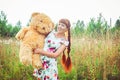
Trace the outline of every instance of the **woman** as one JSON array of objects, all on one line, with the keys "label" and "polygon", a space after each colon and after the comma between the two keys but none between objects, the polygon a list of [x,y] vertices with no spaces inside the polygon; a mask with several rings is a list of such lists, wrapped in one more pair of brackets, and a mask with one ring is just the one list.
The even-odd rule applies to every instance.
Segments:
[{"label": "woman", "polygon": [[[56,31],[54,30],[50,33],[49,34],[46,38],[45,40],[45,44],[43,49],[38,49],[40,48],[35,49],[34,52],[36,54],[40,54],[44,56],[41,56],[42,63],[43,65],[43,69],[37,70],[36,68],[34,71],[33,75],[37,77],[40,80],[59,80],[58,77],[57,62],[56,58],[62,53],[63,53],[62,59],[62,63],[64,68],[66,72],[69,72],[71,69],[71,60],[69,55],[70,51],[70,47],[71,43],[70,40],[70,21],[67,19],[61,19],[60,18],[59,23],[57,27],[57,30]],[[64,51],[67,47],[67,51],[68,55],[67,60],[65,55],[64,52]],[[68,32],[68,35],[66,39],[65,33]]]}]

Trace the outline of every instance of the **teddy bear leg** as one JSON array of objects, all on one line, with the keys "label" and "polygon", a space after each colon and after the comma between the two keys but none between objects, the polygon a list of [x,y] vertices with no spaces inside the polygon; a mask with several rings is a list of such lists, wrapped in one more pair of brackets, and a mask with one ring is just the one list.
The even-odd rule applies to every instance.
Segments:
[{"label": "teddy bear leg", "polygon": [[42,64],[40,56],[40,54],[33,54],[32,57],[33,61],[32,59],[32,63],[33,67],[38,69],[42,68]]},{"label": "teddy bear leg", "polygon": [[27,46],[22,44],[20,47],[20,53],[19,54],[20,62],[23,62],[21,63],[27,66],[32,64],[32,49]]}]

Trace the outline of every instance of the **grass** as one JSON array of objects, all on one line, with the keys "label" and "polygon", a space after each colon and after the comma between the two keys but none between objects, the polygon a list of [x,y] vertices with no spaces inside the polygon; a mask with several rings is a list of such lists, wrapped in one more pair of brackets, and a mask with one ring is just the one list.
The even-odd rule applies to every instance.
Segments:
[{"label": "grass", "polygon": [[114,80],[120,80],[120,50],[120,39],[115,40],[111,39],[105,39],[107,40],[103,39],[99,40],[90,38],[84,38],[80,39],[76,38],[76,40],[74,37],[73,44],[74,42],[73,47],[74,53],[71,53],[74,55],[72,55],[74,59],[73,63],[76,68],[77,74],[77,80],[112,80],[108,78],[110,77],[113,78],[117,78]]},{"label": "grass", "polygon": [[27,67],[22,65],[19,61],[18,53],[19,51],[19,45],[14,42],[16,41],[13,41],[13,42],[9,44],[1,43],[0,44],[0,80],[35,80],[33,76],[32,77],[32,73],[33,71],[31,66],[29,66]]},{"label": "grass", "polygon": [[[96,39],[85,37],[80,37],[82,38],[76,37],[72,37],[71,55],[72,59],[73,66],[72,71],[68,74],[65,73],[62,68],[60,64],[60,58],[59,56],[58,63],[58,67],[60,80],[120,80],[120,42],[120,37],[115,38],[101,39]],[[12,39],[14,40],[9,44],[5,44],[5,42],[1,42],[0,45],[0,80],[36,80],[36,78],[32,76],[33,69],[32,66],[23,66],[19,61],[18,53],[19,51],[19,44],[16,43],[16,40]]]}]

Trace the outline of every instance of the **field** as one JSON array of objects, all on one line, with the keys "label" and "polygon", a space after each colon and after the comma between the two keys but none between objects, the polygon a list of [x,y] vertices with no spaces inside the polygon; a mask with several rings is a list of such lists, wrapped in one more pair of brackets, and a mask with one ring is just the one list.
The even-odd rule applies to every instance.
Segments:
[{"label": "field", "polygon": [[[112,38],[109,37],[105,39],[104,38],[96,39],[83,36],[85,37],[72,37],[71,55],[73,67],[71,72],[67,74],[64,72],[62,68],[60,63],[60,59],[61,57],[58,58],[58,64],[59,74],[60,80],[120,80],[120,37]],[[36,80],[36,78],[32,76],[33,70],[32,66],[23,66],[19,61],[18,53],[19,51],[19,42],[18,42],[14,39],[5,39],[1,38],[0,41],[0,80]]]}]

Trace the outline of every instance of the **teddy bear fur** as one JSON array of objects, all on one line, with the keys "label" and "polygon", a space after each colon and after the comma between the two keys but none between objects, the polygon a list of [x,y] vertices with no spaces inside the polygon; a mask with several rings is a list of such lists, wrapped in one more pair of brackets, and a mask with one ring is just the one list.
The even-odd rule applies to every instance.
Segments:
[{"label": "teddy bear fur", "polygon": [[16,39],[20,41],[20,47],[19,56],[20,62],[21,62],[25,65],[32,65],[33,67],[38,69],[42,67],[42,64],[40,58],[40,54],[35,54],[33,53],[33,49],[38,48],[43,48],[44,44],[44,40],[48,33],[54,29],[54,25],[51,19],[50,18],[50,17],[43,13],[34,12],[31,16],[31,22],[30,20],[29,26],[25,27],[21,27],[23,28],[17,33],[15,37],[16,37]]}]

